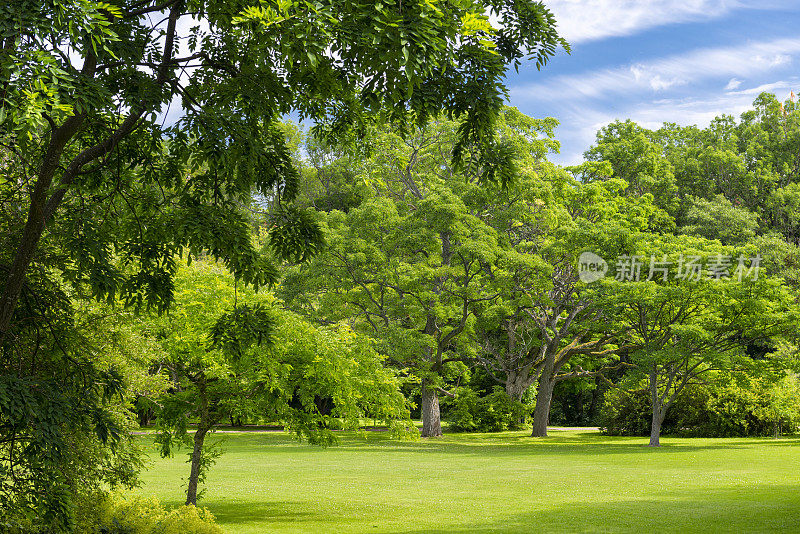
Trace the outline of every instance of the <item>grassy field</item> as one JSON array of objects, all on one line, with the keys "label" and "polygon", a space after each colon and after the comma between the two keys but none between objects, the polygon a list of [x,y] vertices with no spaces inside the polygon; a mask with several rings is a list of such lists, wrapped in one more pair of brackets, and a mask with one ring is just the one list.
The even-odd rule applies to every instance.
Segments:
[{"label": "grassy field", "polygon": [[[800,532],[800,439],[664,439],[661,449],[645,448],[646,438],[610,438],[585,430],[551,430],[551,438],[530,438],[524,433],[450,435],[440,439],[409,443],[391,442],[384,433],[370,432],[363,438],[345,434],[340,445],[326,450],[299,443],[284,433],[234,434],[218,435],[213,439],[222,440],[224,453],[210,471],[201,505],[210,508],[229,533],[359,533],[626,532]],[[183,453],[165,461],[153,453],[151,467],[144,475],[143,494],[155,495],[168,504],[182,504],[183,483],[189,471]]]}]

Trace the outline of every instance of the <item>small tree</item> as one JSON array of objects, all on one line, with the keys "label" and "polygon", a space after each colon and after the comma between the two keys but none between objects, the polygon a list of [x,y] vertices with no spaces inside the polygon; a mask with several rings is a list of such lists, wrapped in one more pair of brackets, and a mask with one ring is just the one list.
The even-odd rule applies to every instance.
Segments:
[{"label": "small tree", "polygon": [[[282,422],[298,434],[317,444],[328,445],[336,440],[330,429],[333,418],[340,419],[344,428],[357,428],[361,417],[371,417],[389,422],[396,433],[411,425],[408,410],[395,376],[384,367],[368,340],[359,337],[344,327],[316,328],[290,313],[279,310],[269,296],[256,297],[247,291],[238,294],[231,278],[218,267],[210,264],[196,264],[193,268],[180,271],[175,307],[170,314],[147,322],[145,328],[162,343],[169,357],[159,363],[162,372],[172,380],[171,392],[160,400],[161,408],[157,421],[162,455],[168,455],[184,441],[192,447],[186,504],[196,504],[199,488],[214,457],[205,444],[206,435],[231,416]],[[330,411],[323,408],[321,399],[331,399]],[[196,425],[193,435],[189,437],[189,426]]]}]

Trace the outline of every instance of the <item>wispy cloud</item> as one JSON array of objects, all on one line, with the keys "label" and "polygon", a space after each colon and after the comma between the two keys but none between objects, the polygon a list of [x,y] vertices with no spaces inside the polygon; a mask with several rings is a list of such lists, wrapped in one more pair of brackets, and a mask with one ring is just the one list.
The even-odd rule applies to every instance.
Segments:
[{"label": "wispy cloud", "polygon": [[724,16],[735,10],[752,8],[763,9],[778,9],[790,3],[784,0],[612,0],[552,0],[545,3],[555,14],[561,34],[571,43],[577,43],[605,38],[631,35],[647,29],[668,24],[710,20]]},{"label": "wispy cloud", "polygon": [[[778,39],[770,41],[749,43],[740,46],[702,49],[688,53],[636,64],[572,75],[559,76],[545,82],[511,88],[512,100],[521,101],[529,99],[555,101],[570,99],[601,98],[624,94],[643,93],[657,93],[667,89],[716,78],[746,77],[784,66],[791,62],[794,55],[800,54],[800,39]],[[738,79],[734,78],[729,82],[731,90],[737,86]]]},{"label": "wispy cloud", "polygon": [[678,98],[667,98],[633,103],[613,111],[588,109],[578,104],[569,104],[559,108],[558,116],[565,128],[557,132],[557,136],[562,142],[562,146],[571,147],[553,159],[559,163],[574,164],[581,162],[583,150],[593,144],[598,130],[612,121],[630,119],[647,128],[656,129],[666,122],[703,127],[707,126],[712,119],[721,115],[732,115],[736,117],[752,107],[754,97],[763,92],[770,92],[777,95],[779,99],[787,97],[791,89],[798,87],[798,78],[761,85],[739,90],[722,90],[700,97]]}]

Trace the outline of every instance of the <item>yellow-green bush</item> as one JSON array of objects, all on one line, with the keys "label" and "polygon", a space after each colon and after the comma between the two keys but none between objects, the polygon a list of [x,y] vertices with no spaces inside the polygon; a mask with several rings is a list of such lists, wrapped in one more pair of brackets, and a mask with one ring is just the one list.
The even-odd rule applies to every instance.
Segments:
[{"label": "yellow-green bush", "polygon": [[223,530],[215,522],[213,515],[206,509],[193,506],[184,506],[171,510],[166,509],[157,499],[127,494],[112,493],[87,503],[78,514],[78,525],[77,532],[97,534],[223,534]]}]

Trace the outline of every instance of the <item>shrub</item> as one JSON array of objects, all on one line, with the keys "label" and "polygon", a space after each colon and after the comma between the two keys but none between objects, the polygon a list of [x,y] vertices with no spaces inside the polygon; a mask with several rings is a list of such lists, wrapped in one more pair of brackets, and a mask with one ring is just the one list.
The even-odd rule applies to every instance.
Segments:
[{"label": "shrub", "polygon": [[638,436],[649,435],[651,417],[648,391],[646,389],[638,390],[633,394],[629,394],[619,389],[612,389],[606,392],[603,405],[599,415],[598,422],[602,432],[609,435],[622,436]]},{"label": "shrub", "polygon": [[141,496],[113,493],[98,498],[92,502],[87,502],[79,513],[77,532],[97,534],[223,534],[223,530],[215,522],[213,515],[206,509],[193,506],[183,506],[168,511],[156,498],[146,498]]},{"label": "shrub", "polygon": [[447,418],[452,430],[464,432],[476,431],[481,432],[497,432],[520,427],[520,421],[530,413],[530,407],[511,399],[501,386],[495,386],[490,394],[480,397],[477,392],[469,388],[458,388],[454,399],[449,402],[451,406]]},{"label": "shrub", "polygon": [[[796,376],[788,374],[779,380],[741,376],[736,379],[716,380],[709,384],[687,386],[668,411],[662,427],[663,434],[703,437],[739,437],[776,435],[781,432],[793,432],[800,426],[800,384]],[[649,393],[642,383],[632,396],[618,389],[608,390],[599,418],[601,430],[608,435],[649,435],[651,417]]]}]

